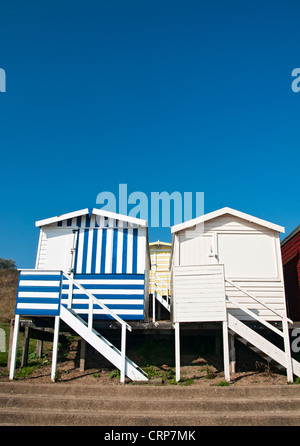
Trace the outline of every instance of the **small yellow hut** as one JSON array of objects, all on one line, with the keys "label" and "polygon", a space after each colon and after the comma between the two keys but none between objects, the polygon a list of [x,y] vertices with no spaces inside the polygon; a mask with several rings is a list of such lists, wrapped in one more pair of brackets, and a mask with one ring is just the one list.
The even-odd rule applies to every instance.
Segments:
[{"label": "small yellow hut", "polygon": [[170,260],[172,244],[165,242],[158,241],[149,244],[150,252],[151,265],[150,276],[149,293],[153,298],[153,320],[155,320],[155,300],[158,300],[169,312],[170,310]]}]

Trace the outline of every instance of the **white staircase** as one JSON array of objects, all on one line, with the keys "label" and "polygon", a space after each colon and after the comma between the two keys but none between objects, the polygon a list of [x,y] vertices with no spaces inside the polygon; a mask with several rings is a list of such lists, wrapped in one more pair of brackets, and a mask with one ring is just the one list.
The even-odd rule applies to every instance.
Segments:
[{"label": "white staircase", "polygon": [[170,306],[171,308],[170,301],[171,299],[170,290],[166,282],[161,279],[157,273],[155,276],[155,291],[153,295],[153,306],[152,304],[153,310],[153,322],[155,322],[155,302],[156,300],[165,308],[170,312]]},{"label": "white staircase", "polygon": [[[121,374],[120,378],[121,382],[125,382],[125,375],[131,379],[136,381],[148,381],[147,375],[132,361],[125,356],[126,344],[126,332],[127,330],[131,331],[131,327],[122,319],[86,289],[81,284],[68,274],[63,271],[63,276],[73,285],[74,285],[87,295],[89,299],[88,324],[72,310],[72,301],[67,305],[71,308],[67,308],[62,305],[60,307],[60,318],[100,353],[120,370]],[[121,351],[119,350],[95,330],[93,328],[93,313],[95,305],[102,308],[109,315],[121,325]],[[52,375],[52,380],[54,380],[55,369],[56,365],[56,359],[54,357]]]},{"label": "white staircase", "polygon": [[[258,353],[261,352],[266,356],[268,360],[272,359],[282,366],[287,369],[288,367],[288,361],[289,361],[287,353],[279,348],[259,334],[242,322],[229,313],[228,314],[228,327],[231,333],[232,331],[239,336],[239,340],[245,344],[249,343],[256,348]],[[293,359],[291,359],[292,363],[292,368],[293,372],[296,376],[300,376],[300,363]]]},{"label": "white staircase", "polygon": [[[50,307],[45,309],[45,305],[42,306],[43,314],[47,311],[53,310],[55,318],[54,328],[53,347],[51,376],[51,380],[55,382],[60,321],[64,322],[101,354],[120,370],[120,382],[125,383],[125,375],[135,381],[148,381],[146,373],[142,370],[132,361],[126,355],[126,332],[132,330],[129,324],[122,319],[99,299],[92,294],[70,275],[62,271],[46,271],[39,272],[29,270],[31,272],[26,271],[30,278],[27,282],[31,285],[35,278],[30,276],[37,276],[37,282],[39,286],[44,283],[44,293],[37,292],[32,294],[38,295],[38,298],[47,296],[53,298],[53,293],[56,299],[55,303]],[[108,315],[120,324],[121,328],[121,350],[119,350],[93,328],[94,314],[94,307],[101,307],[104,314]],[[61,304],[59,296],[63,278],[68,280],[70,284],[70,289],[75,286],[88,296],[88,322],[86,322],[72,309],[73,301],[73,293],[69,294],[68,304]],[[16,366],[17,345],[20,320],[20,313],[16,313],[11,355],[10,370],[9,378],[13,380]],[[37,303],[32,303],[33,307],[37,309]],[[52,291],[55,283],[55,292]],[[55,281],[51,280],[55,275]],[[49,281],[52,286],[49,288]]]},{"label": "white staircase", "polygon": [[[71,328],[101,354],[119,369],[122,370],[122,352],[114,346],[94,329],[88,328],[87,323],[72,310],[61,306],[60,313],[60,318]],[[125,375],[134,381],[146,381],[148,380],[145,373],[132,361],[129,358],[125,357]]]},{"label": "white staircase", "polygon": [[295,360],[291,357],[291,353],[289,337],[288,322],[292,322],[285,316],[280,315],[277,311],[264,303],[255,296],[243,288],[238,286],[231,281],[225,278],[225,281],[239,290],[255,301],[267,308],[280,317],[282,324],[282,330],[279,329],[265,320],[243,304],[238,303],[236,299],[227,299],[227,302],[229,302],[246,313],[259,322],[283,338],[284,346],[284,350],[279,348],[230,313],[230,309],[227,309],[227,320],[229,333],[237,335],[237,339],[245,344],[264,357],[270,362],[272,360],[287,369],[287,375],[288,381],[293,381],[293,373],[300,378],[300,363]]}]

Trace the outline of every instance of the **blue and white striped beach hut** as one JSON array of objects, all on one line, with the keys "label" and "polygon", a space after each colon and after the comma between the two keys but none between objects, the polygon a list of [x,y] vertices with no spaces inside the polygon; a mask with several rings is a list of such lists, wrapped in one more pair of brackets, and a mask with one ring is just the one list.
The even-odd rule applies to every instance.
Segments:
[{"label": "blue and white striped beach hut", "polygon": [[[133,328],[125,321],[148,321],[149,272],[150,264],[147,225],[147,221],[96,209],[85,209],[36,222],[40,230],[40,234],[35,269],[20,271],[15,310],[15,324],[12,347],[10,371],[10,379],[13,379],[15,371],[18,334],[21,315],[36,317],[54,317],[54,330],[51,380],[55,381],[60,320],[65,323],[121,371],[120,378],[123,383],[126,375],[133,380],[148,380],[145,372],[126,356],[126,331]],[[121,326],[121,350],[115,347],[93,328],[94,319],[114,320]]]},{"label": "blue and white striped beach hut", "polygon": [[[96,209],[85,209],[78,211],[43,220],[36,222],[36,226],[40,228],[40,233],[35,270],[20,270],[19,286],[17,296],[16,313],[26,315],[57,315],[59,308],[59,300],[62,305],[70,307],[83,318],[88,314],[88,297],[85,292],[60,274],[67,274],[124,320],[148,320],[149,255],[147,227],[147,221]],[[112,318],[100,307],[94,309],[94,319],[103,319]]]}]

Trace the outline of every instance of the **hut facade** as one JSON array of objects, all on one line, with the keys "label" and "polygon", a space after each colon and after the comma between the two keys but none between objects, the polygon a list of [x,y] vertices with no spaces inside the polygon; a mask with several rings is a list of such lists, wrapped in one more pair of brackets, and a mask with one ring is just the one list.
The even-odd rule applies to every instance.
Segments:
[{"label": "hut facade", "polygon": [[[283,227],[230,208],[224,208],[170,228],[173,235],[172,247],[171,270],[173,285],[173,292],[171,308],[171,317],[176,327],[177,378],[180,379],[179,328],[181,322],[220,322],[223,328],[224,368],[226,379],[230,379],[229,368],[229,347],[228,334],[233,335],[238,339],[250,344],[286,367],[289,381],[293,379],[293,373],[300,374],[299,364],[292,360],[289,341],[288,322],[287,316],[279,233],[285,231]],[[280,350],[248,326],[251,321],[258,322],[274,331],[283,339],[284,349]],[[274,322],[281,323],[281,331],[274,326]]]},{"label": "hut facade", "polygon": [[[124,381],[125,373],[132,379],[146,379],[144,374],[125,355],[125,337],[127,329],[131,331],[131,327],[125,321],[131,320],[148,321],[149,274],[150,262],[147,227],[147,221],[96,209],[85,209],[39,221],[35,223],[40,230],[35,270],[20,270],[15,312],[16,316],[14,345],[15,349],[20,315],[33,316],[55,316],[54,338],[58,340],[59,321],[62,320],[121,370],[121,380]],[[122,351],[118,350],[93,329],[94,319],[110,319],[120,324],[122,329]],[[13,377],[15,364],[15,350],[12,356],[11,377]],[[52,380],[55,374],[56,357],[53,362]]]}]

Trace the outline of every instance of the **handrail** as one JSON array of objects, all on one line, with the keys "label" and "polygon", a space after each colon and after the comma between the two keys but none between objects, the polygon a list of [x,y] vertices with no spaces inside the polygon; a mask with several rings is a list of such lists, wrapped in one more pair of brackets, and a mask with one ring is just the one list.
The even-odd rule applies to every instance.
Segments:
[{"label": "handrail", "polygon": [[279,316],[282,321],[282,332],[261,317],[258,316],[253,312],[242,304],[237,304],[231,300],[227,296],[227,300],[250,315],[282,337],[283,337],[286,356],[286,365],[287,371],[288,381],[293,381],[293,369],[292,360],[290,352],[290,346],[289,331],[288,322],[293,323],[290,319],[285,316],[283,316],[275,310],[257,298],[247,291],[225,278],[225,281],[245,294],[260,304],[274,313]]},{"label": "handrail", "polygon": [[161,287],[160,285],[161,292],[163,290],[162,287],[163,286],[164,287],[165,287],[167,292],[167,296],[169,296],[169,288],[168,286],[164,281],[159,275],[155,275],[155,281],[154,279],[155,285],[155,286],[159,286],[158,285],[156,282],[157,278],[159,280],[162,286]]},{"label": "handrail", "polygon": [[238,308],[245,312],[249,315],[254,318],[261,323],[273,331],[277,334],[282,337],[284,337],[284,333],[279,330],[268,322],[264,320],[264,319],[257,315],[251,310],[242,304],[234,302],[231,298],[230,300],[226,295],[226,300],[231,303]]},{"label": "handrail", "polygon": [[256,297],[254,296],[246,290],[240,287],[231,281],[229,279],[225,278],[225,281],[245,294],[271,311],[280,317],[280,319],[286,319],[288,322],[293,323],[293,321],[288,318],[284,316],[283,316],[271,307],[266,304],[262,301]]},{"label": "handrail", "polygon": [[127,326],[125,327],[130,331],[132,331],[132,327],[128,324],[115,313],[99,300],[92,294],[86,290],[83,286],[71,277],[66,273],[62,272],[64,277],[65,277],[72,283],[77,287],[83,291],[88,297],[98,305],[100,306],[110,315],[123,326]]}]

